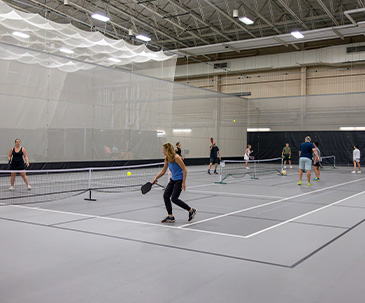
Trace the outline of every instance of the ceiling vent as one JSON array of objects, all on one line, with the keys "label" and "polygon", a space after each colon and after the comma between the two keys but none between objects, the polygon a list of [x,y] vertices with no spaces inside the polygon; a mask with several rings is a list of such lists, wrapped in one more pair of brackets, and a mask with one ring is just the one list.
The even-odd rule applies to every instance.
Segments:
[{"label": "ceiling vent", "polygon": [[215,63],[214,65],[214,69],[224,69],[228,68],[228,63],[226,62],[222,63]]},{"label": "ceiling vent", "polygon": [[365,45],[363,46],[347,47],[347,52],[348,54],[351,53],[364,52],[365,50]]}]

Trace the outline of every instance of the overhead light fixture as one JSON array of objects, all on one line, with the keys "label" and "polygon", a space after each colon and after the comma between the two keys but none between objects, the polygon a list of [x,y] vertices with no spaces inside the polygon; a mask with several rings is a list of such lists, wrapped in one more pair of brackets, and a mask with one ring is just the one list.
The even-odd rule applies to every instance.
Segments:
[{"label": "overhead light fixture", "polygon": [[247,132],[262,132],[269,131],[272,129],[268,128],[247,128]]},{"label": "overhead light fixture", "polygon": [[128,34],[129,36],[133,36],[134,34],[132,29],[128,29]]},{"label": "overhead light fixture", "polygon": [[69,54],[73,54],[75,52],[72,50],[64,48],[60,48],[59,51],[65,53]]},{"label": "overhead light fixture", "polygon": [[157,137],[166,137],[166,134],[164,130],[157,130]]},{"label": "overhead light fixture", "polygon": [[193,131],[190,129],[173,129],[173,132],[179,133],[183,133],[181,132],[186,133]]},{"label": "overhead light fixture", "polygon": [[120,63],[122,61],[120,59],[114,58],[109,58],[108,60],[116,63]]},{"label": "overhead light fixture", "polygon": [[243,16],[245,17],[240,17],[239,20],[247,25],[251,25],[255,22],[253,21],[247,17]]},{"label": "overhead light fixture", "polygon": [[30,37],[28,34],[22,32],[14,31],[12,34],[15,36],[26,39]]},{"label": "overhead light fixture", "polygon": [[340,127],[340,130],[345,131],[361,131],[365,130],[365,127]]},{"label": "overhead light fixture", "polygon": [[304,38],[304,36],[301,32],[297,31],[293,31],[292,33],[291,31],[291,35],[295,37],[296,39],[300,39]]},{"label": "overhead light fixture", "polygon": [[151,41],[151,38],[148,37],[143,35],[137,35],[136,38],[143,41],[147,42]]},{"label": "overhead light fixture", "polygon": [[64,5],[70,5],[69,2],[69,0],[64,0]]},{"label": "overhead light fixture", "polygon": [[236,18],[239,16],[239,13],[238,9],[233,9],[233,17]]},{"label": "overhead light fixture", "polygon": [[110,19],[110,18],[105,16],[98,13],[93,13],[95,14],[91,15],[91,17],[97,20],[104,22],[108,22]]}]

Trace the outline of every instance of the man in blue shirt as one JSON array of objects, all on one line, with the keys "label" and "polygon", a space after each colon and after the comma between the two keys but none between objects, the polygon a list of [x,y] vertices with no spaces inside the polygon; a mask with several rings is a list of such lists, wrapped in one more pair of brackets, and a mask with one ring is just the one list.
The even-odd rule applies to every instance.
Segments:
[{"label": "man in blue shirt", "polygon": [[310,179],[311,181],[311,172],[312,154],[314,153],[315,157],[314,158],[314,163],[315,165],[318,160],[319,162],[319,157],[314,145],[314,144],[311,143],[311,139],[308,135],[305,139],[305,142],[300,145],[299,154],[299,181],[296,185],[301,185],[302,183],[301,179],[302,181],[303,170],[305,169],[307,174],[308,184],[308,186],[311,186]]}]

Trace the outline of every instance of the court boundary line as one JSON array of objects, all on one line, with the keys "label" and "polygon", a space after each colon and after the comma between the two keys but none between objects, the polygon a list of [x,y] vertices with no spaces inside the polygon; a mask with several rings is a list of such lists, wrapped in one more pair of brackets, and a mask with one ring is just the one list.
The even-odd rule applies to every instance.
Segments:
[{"label": "court boundary line", "polygon": [[160,243],[144,240],[142,240],[126,237],[101,233],[91,231],[83,230],[55,225],[41,224],[41,223],[22,221],[23,220],[4,218],[0,217],[0,220],[25,224],[28,224],[42,227],[51,228],[64,231],[69,231],[96,236],[109,238],[128,241],[161,247],[166,248],[195,253],[225,258],[256,263],[273,266],[291,269],[293,265],[289,265],[260,260],[247,258],[231,255],[209,251],[207,251],[179,246]]},{"label": "court boundary line", "polygon": [[[333,188],[342,186],[347,184],[352,183],[358,182],[364,180],[365,178],[360,178],[362,179],[353,180],[344,183],[338,184],[332,186],[301,194],[273,201],[259,205],[236,211],[203,220],[181,225],[182,226],[175,226],[165,225],[161,223],[154,223],[109,217],[105,216],[101,216],[79,213],[56,210],[52,209],[48,209],[37,207],[31,207],[23,205],[4,205],[6,206],[40,211],[78,216],[91,219],[97,219],[123,222],[127,223],[154,226],[161,228],[165,228],[191,231],[195,232],[228,237],[246,239],[252,237],[252,236],[262,232],[267,231],[267,229],[262,230],[250,235],[239,235],[220,232],[216,232],[212,231],[189,228],[187,227],[205,222],[235,214],[269,205],[278,203],[298,197],[303,196]],[[59,222],[58,225],[67,224],[66,222]],[[283,221],[279,224],[273,225],[276,227],[283,224]],[[284,222],[288,223],[294,219],[290,219]],[[326,205],[326,207],[332,206],[333,202],[332,204]],[[307,215],[305,214],[300,216]],[[354,195],[358,195],[358,193]],[[316,209],[318,210],[322,208]]]},{"label": "court boundary line", "polygon": [[260,208],[269,205],[278,203],[296,198],[307,195],[326,190],[338,187],[357,182],[364,180],[365,180],[365,178],[360,178],[362,179],[353,180],[339,184],[334,185],[327,187],[308,192],[293,196],[269,202],[255,206],[228,213],[214,217],[205,219],[203,220],[197,221],[179,226],[178,228],[183,229],[183,228],[206,222],[225,217],[250,210]]},{"label": "court boundary line", "polygon": [[365,193],[365,191],[363,191],[358,193],[342,199],[327,205],[314,210],[298,216],[285,221],[272,226],[259,231],[246,236],[246,238],[249,238],[257,235],[262,233],[280,226],[296,220],[302,218],[306,216],[322,210],[342,202],[353,198],[357,196],[361,195]]}]

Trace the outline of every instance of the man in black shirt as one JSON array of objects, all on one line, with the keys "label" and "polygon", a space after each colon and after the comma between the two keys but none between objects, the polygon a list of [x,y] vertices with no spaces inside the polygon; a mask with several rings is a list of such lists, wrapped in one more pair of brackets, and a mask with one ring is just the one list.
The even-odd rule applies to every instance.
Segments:
[{"label": "man in black shirt", "polygon": [[208,174],[212,174],[210,173],[210,169],[213,163],[214,164],[215,164],[214,174],[218,174],[216,170],[217,169],[217,165],[220,164],[221,157],[219,149],[214,140],[211,147],[210,145],[210,163],[208,169]]}]

